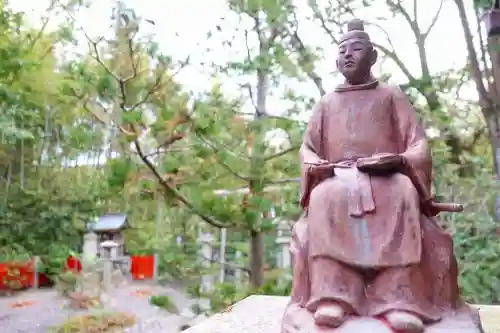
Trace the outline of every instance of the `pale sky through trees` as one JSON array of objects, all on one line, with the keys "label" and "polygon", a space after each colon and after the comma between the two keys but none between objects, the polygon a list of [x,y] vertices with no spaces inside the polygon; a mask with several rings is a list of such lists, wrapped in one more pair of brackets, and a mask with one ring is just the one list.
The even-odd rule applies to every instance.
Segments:
[{"label": "pale sky through trees", "polygon": [[[220,37],[208,40],[206,36],[207,31],[214,28],[219,22],[220,17],[227,16],[225,0],[169,0],[165,1],[149,0],[129,0],[124,2],[136,11],[138,15],[154,21],[156,25],[147,27],[148,32],[154,34],[156,41],[160,43],[163,52],[180,60],[190,55],[195,65],[182,72],[178,79],[190,90],[201,91],[208,89],[214,82],[206,72],[211,69],[195,64],[209,60],[218,60],[222,62],[236,57],[239,52],[237,42],[232,50],[222,49]],[[455,5],[452,0],[446,0],[439,19],[428,39],[427,50],[432,72],[462,68],[466,62],[466,52],[462,29]],[[360,13],[360,18],[387,17],[387,20],[381,23],[389,34],[398,54],[408,68],[417,76],[419,75],[419,61],[413,37],[406,22],[400,17],[392,18],[382,0],[380,5],[365,13]],[[300,24],[302,38],[307,44],[324,47],[324,59],[317,70],[324,77],[327,90],[332,88],[337,79],[327,73],[333,72],[336,47],[332,45],[318,26],[304,19]],[[110,22],[111,7],[114,1],[110,0],[95,1],[91,8],[77,16],[78,25],[82,26],[90,36],[98,36],[108,29]],[[13,9],[26,11],[31,24],[37,24],[41,15],[48,4],[48,0],[31,1],[27,0],[15,0],[11,5]],[[419,23],[425,28],[438,8],[439,0],[418,0]],[[389,60],[382,63],[384,73],[391,73],[395,82],[403,82],[407,80]],[[297,88],[304,95],[319,96],[313,84],[300,84]],[[300,17],[309,15],[306,4],[308,0],[296,0],[297,5],[304,9],[299,12]],[[279,96],[270,99],[270,109],[281,110]],[[369,30],[372,34],[372,38],[383,44],[385,39],[378,31]],[[237,93],[240,89],[226,81],[228,89]],[[226,28],[223,32],[229,37],[233,31]],[[408,1],[408,5],[411,9],[413,1]],[[471,14],[470,23],[475,22]],[[205,52],[207,48],[212,49],[210,53]],[[58,22],[52,22],[55,27]],[[475,25],[472,30],[477,31]]]}]

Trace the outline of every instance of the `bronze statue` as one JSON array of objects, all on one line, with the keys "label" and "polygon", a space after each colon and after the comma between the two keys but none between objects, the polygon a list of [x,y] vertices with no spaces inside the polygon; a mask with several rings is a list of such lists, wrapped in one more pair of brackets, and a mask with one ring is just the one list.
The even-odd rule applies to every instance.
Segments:
[{"label": "bronze statue", "polygon": [[[319,327],[338,328],[352,317],[369,317],[380,318],[398,332],[421,332],[439,322],[449,326],[458,320],[467,322],[474,332],[478,332],[477,313],[460,299],[457,280],[457,266],[453,251],[451,237],[438,226],[434,217],[441,211],[461,211],[461,205],[438,203],[431,198],[431,182],[432,160],[425,133],[410,102],[399,88],[378,81],[371,75],[371,68],[377,60],[377,53],[364,29],[362,21],[355,19],[348,24],[348,30],[341,39],[338,51],[337,66],[346,81],[317,103],[309,122],[300,152],[302,170],[301,181],[301,203],[305,215],[294,225],[292,246],[293,268],[293,284],[291,300],[283,319],[282,333],[303,332],[304,327],[311,324],[319,331]],[[454,333],[465,332],[462,324],[461,329],[453,328]]]}]

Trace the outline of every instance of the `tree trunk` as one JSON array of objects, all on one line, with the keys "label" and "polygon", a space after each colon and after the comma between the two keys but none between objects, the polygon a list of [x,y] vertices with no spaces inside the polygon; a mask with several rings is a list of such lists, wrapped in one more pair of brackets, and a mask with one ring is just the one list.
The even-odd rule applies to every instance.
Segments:
[{"label": "tree trunk", "polygon": [[264,280],[264,241],[262,232],[253,230],[251,231],[250,268],[250,281],[253,288],[257,289],[263,284]]},{"label": "tree trunk", "polygon": [[[489,134],[493,160],[493,164],[496,177],[499,182],[500,180],[500,125],[499,112],[490,112],[486,120],[488,125]],[[497,219],[500,220],[500,196],[496,196],[495,205],[495,214]]]},{"label": "tree trunk", "polygon": [[[264,143],[264,129],[259,122],[260,119],[267,116],[267,97],[269,90],[269,68],[258,68],[256,72],[257,79],[256,90],[256,114],[257,122],[254,127],[254,131],[251,135],[250,166],[250,173],[252,180],[249,184],[250,195],[261,195],[262,191],[265,186],[262,182],[263,178],[264,162],[262,158]],[[251,228],[250,261],[250,278],[251,286],[255,289],[261,287],[264,281],[264,271],[265,253],[263,235],[257,226],[261,222],[262,214],[253,216],[253,221],[250,221]],[[259,52],[260,56],[264,59],[269,55],[269,46],[273,40],[264,40],[262,35],[257,31],[260,43]],[[259,179],[258,185],[255,180]]]},{"label": "tree trunk", "polygon": [[[463,30],[469,61],[469,69],[475,84],[479,99],[479,104],[484,117],[487,122],[493,159],[494,169],[497,180],[500,180],[500,110],[498,106],[500,105],[499,91],[500,81],[500,73],[499,69],[500,61],[500,53],[498,49],[499,41],[491,37],[488,43],[489,48],[484,45],[479,45],[480,51],[483,55],[489,54],[492,65],[491,71],[488,68],[485,55],[483,62],[485,69],[481,68],[480,61],[481,57],[478,54],[474,45],[473,36],[466,13],[465,5],[463,0],[454,0],[457,7]],[[496,219],[500,221],[500,196],[496,195],[495,210]],[[489,73],[492,72],[492,77]]]}]

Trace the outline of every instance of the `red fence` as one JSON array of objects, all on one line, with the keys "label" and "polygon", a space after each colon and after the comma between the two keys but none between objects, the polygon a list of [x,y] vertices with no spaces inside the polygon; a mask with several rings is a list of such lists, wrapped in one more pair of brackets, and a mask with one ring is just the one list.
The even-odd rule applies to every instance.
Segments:
[{"label": "red fence", "polygon": [[[34,284],[34,262],[32,260],[27,262],[12,262],[0,263],[0,289],[12,289],[14,285],[16,289],[20,289],[32,287]],[[154,256],[131,256],[131,263],[130,272],[133,278],[137,280],[148,279],[153,279],[154,263]],[[71,256],[67,258],[65,265],[65,269],[80,272],[82,267],[80,261],[76,258]],[[42,273],[38,273],[38,282],[39,286],[50,285],[50,280]]]},{"label": "red fence", "polygon": [[131,263],[130,272],[133,278],[138,280],[147,279],[153,279],[154,269],[154,256],[131,256]]},{"label": "red fence", "polygon": [[[33,261],[29,261],[27,262],[16,262],[0,263],[0,289],[22,289],[32,287],[34,284],[34,270]],[[42,273],[38,273],[38,286],[45,286],[50,284],[50,279]]]},{"label": "red fence", "polygon": [[[148,279],[152,279],[154,274],[154,256],[131,256],[131,263],[130,272],[133,278],[137,280]],[[79,260],[75,258],[70,256],[66,261],[66,268],[77,272],[81,272],[81,264]]]}]

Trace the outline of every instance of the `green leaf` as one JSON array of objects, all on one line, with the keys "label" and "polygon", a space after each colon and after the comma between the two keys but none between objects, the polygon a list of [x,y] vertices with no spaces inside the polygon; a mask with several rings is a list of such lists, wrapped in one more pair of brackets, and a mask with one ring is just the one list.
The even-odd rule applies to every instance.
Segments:
[{"label": "green leaf", "polygon": [[136,124],[140,122],[142,118],[142,112],[139,110],[132,110],[130,111],[122,112],[121,117],[122,124]]}]

